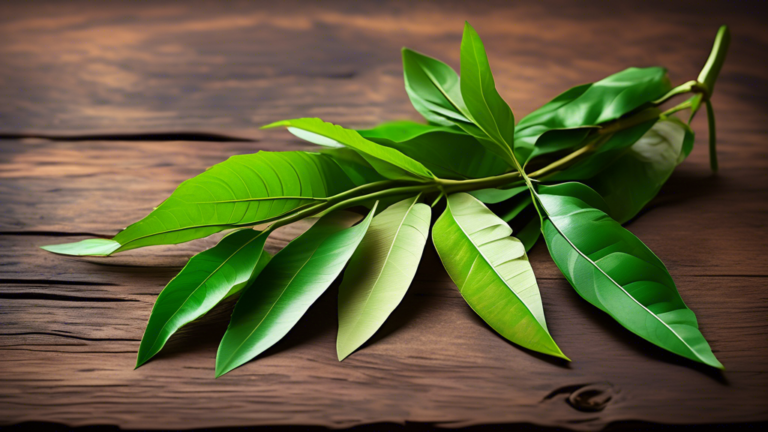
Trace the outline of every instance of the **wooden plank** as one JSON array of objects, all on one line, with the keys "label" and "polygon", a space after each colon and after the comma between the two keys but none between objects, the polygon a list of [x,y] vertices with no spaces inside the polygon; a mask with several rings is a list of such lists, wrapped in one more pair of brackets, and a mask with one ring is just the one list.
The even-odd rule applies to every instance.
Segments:
[{"label": "wooden plank", "polygon": [[[628,4],[496,4],[482,9],[461,3],[441,7],[420,2],[406,12],[400,4],[244,4],[227,11],[204,4],[157,3],[139,8],[111,4],[36,6],[0,3],[0,130],[64,134],[198,130],[256,139],[260,142],[96,141],[0,140],[0,424],[47,420],[72,425],[109,424],[127,428],[177,428],[279,424],[308,424],[340,427],[386,421],[432,422],[452,426],[486,423],[529,423],[593,431],[613,422],[636,420],[676,424],[768,421],[767,322],[766,317],[768,162],[763,116],[768,89],[764,75],[768,37],[748,4],[665,5],[664,9]],[[353,126],[368,126],[383,120],[415,117],[402,88],[397,48],[404,44],[457,64],[462,20],[469,19],[486,41],[500,90],[519,114],[528,112],[562,90],[631,65],[667,64],[676,83],[697,76],[717,24],[728,21],[734,32],[734,44],[715,97],[721,153],[721,175],[708,173],[705,122],[696,120],[697,147],[642,216],[628,225],[666,264],[726,370],[723,374],[678,358],[635,337],[579,298],[559,273],[541,243],[530,256],[539,279],[549,328],[573,363],[563,364],[505,343],[471,312],[448,279],[430,245],[408,296],[372,343],[340,364],[334,356],[336,284],[285,339],[260,358],[218,379],[213,379],[215,352],[233,305],[230,301],[175,335],[157,359],[133,372],[136,351],[155,297],[192,254],[215,244],[216,238],[128,252],[108,259],[74,259],[47,254],[37,246],[82,239],[89,235],[109,235],[146,214],[182,181],[231,155],[256,151],[309,149],[284,133],[258,131],[257,125],[285,117],[316,116]],[[303,228],[290,226],[270,238],[268,250],[276,251]]]}]

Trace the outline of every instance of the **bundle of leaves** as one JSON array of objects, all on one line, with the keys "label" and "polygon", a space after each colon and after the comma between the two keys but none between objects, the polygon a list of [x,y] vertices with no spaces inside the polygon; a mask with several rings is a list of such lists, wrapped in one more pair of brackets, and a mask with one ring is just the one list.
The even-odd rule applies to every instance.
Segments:
[{"label": "bundle of leaves", "polygon": [[[498,94],[481,39],[467,23],[461,45],[461,78],[443,62],[404,48],[403,54],[406,93],[427,123],[398,121],[363,130],[350,130],[312,117],[276,122],[264,128],[286,127],[292,134],[323,147],[316,151],[264,152],[232,157],[182,184],[150,214],[110,239],[93,239],[43,248],[59,254],[102,256],[151,245],[176,244],[230,230],[217,245],[194,256],[158,296],[138,352],[137,368],[158,353],[176,330],[202,316],[227,297],[240,294],[219,349],[215,367],[217,377],[249,361],[283,338],[345,269],[338,294],[338,359],[344,359],[371,338],[401,301],[413,279],[429,235],[433,206],[444,201],[444,209],[431,228],[433,244],[444,266],[469,306],[500,335],[521,347],[568,360],[548,331],[537,281],[526,253],[542,236],[553,259],[577,293],[638,336],[685,358],[722,369],[698,327],[696,317],[683,301],[668,270],[650,249],[621,225],[637,215],[691,151],[695,134],[674,112],[690,110],[689,121],[704,103],[709,118],[711,168],[716,169],[714,121],[710,98],[727,49],[729,32],[721,27],[710,56],[698,79],[673,88],[663,67],[630,68],[593,83],[581,85],[564,92],[516,124],[511,109]],[[310,217],[315,224],[273,256],[263,250],[267,238],[276,228]],[[691,98],[662,112],[661,105],[683,93]]]}]

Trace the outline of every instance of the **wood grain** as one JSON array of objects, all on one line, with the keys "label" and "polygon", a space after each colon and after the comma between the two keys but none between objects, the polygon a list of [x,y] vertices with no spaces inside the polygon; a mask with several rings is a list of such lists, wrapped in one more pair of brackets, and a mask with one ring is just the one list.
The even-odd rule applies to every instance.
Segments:
[{"label": "wood grain", "polygon": [[[589,431],[628,420],[675,424],[768,421],[768,297],[765,290],[768,273],[768,133],[764,117],[768,103],[768,36],[752,3],[603,4],[550,1],[537,3],[363,3],[359,2],[287,3],[156,3],[140,6],[112,3],[1,3],[0,18],[0,133],[17,136],[0,143],[0,425],[43,420],[71,425],[106,424],[127,428],[200,428],[220,426],[303,424],[342,427],[380,422],[424,422],[451,427],[489,423],[527,423]],[[39,250],[42,245],[110,235],[146,214],[183,180],[232,155],[257,151],[309,149],[285,133],[258,130],[259,125],[283,118],[318,116],[350,126],[368,126],[387,120],[416,117],[402,88],[398,48],[405,45],[457,64],[462,22],[468,18],[486,42],[499,88],[519,118],[569,86],[598,79],[627,66],[666,65],[675,83],[696,77],[719,23],[731,25],[733,46],[716,91],[721,172],[716,177],[708,171],[705,121],[696,119],[697,147],[643,214],[628,225],[666,264],[726,370],[723,374],[674,356],[635,337],[578,297],[554,266],[543,244],[536,245],[530,257],[538,277],[550,331],[573,363],[560,363],[504,342],[470,311],[443,270],[431,246],[402,305],[370,344],[341,363],[335,359],[336,285],[314,306],[293,332],[265,355],[219,379],[213,379],[215,352],[233,306],[230,301],[175,335],[157,358],[134,372],[135,354],[155,297],[192,254],[215,244],[216,238],[127,252],[107,259],[61,257]],[[159,140],[180,132],[201,132],[246,138],[254,142]],[[268,248],[274,253],[303,228],[289,225],[271,237]],[[102,134],[86,141],[22,139],[17,134],[63,136]],[[114,134],[158,134],[138,141]]]}]

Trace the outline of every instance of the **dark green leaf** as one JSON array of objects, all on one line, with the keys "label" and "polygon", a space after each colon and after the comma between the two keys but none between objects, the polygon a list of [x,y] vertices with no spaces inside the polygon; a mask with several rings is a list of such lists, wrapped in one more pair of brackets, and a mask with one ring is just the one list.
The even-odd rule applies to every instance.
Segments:
[{"label": "dark green leaf", "polygon": [[401,301],[412,281],[418,267],[428,234],[431,212],[429,206],[417,202],[417,196],[392,205],[374,218],[359,247],[352,256],[339,289],[339,327],[337,341],[337,352],[339,360],[344,359],[369,339],[381,326]]},{"label": "dark green leaf", "polygon": [[394,149],[379,145],[362,137],[358,132],[314,118],[304,118],[300,119],[288,120],[276,122],[262,128],[270,128],[284,126],[304,131],[324,137],[337,142],[355,150],[383,176],[392,179],[428,179],[434,177],[432,173],[420,163]]},{"label": "dark green leaf", "polygon": [[[262,251],[268,232],[259,232],[252,229],[243,229],[227,235],[214,247],[194,256],[174,279],[165,287],[156,300],[140,346],[136,366],[140,366],[160,351],[166,342],[178,329],[205,314],[223,299],[232,293],[238,292],[254,276],[258,273],[269,260],[268,255]],[[260,259],[262,255],[268,256],[265,260]]]},{"label": "dark green leaf", "polygon": [[490,152],[474,138],[455,129],[403,121],[382,124],[373,129],[359,131],[362,136],[385,146],[396,149],[408,156],[422,163],[439,178],[452,179],[462,179],[479,178],[498,175],[504,173],[508,165]]},{"label": "dark green leaf", "polygon": [[512,155],[514,142],[515,126],[514,117],[510,108],[497,92],[486,53],[482,42],[479,36],[469,24],[465,23],[464,32],[461,45],[461,94],[471,119],[487,136],[493,144],[484,141],[489,150],[509,163],[509,165],[514,166]]},{"label": "dark green leaf", "polygon": [[448,196],[446,209],[433,227],[433,242],[443,264],[465,300],[480,317],[502,336],[519,345],[532,350],[567,359],[557,346],[549,333],[545,322],[542,303],[535,276],[529,262],[523,245],[517,238],[510,236],[513,232],[506,223],[495,215],[471,195],[461,193]]},{"label": "dark green leaf", "polygon": [[216,364],[216,377],[220,376],[247,362],[282,339],[295,325],[317,299],[337,277],[365,235],[375,212],[375,207],[359,225],[348,228],[351,217],[357,216],[347,212],[335,212],[322,217],[310,229],[290,243],[285,248],[275,255],[253,284],[243,291],[233,313],[230,323],[218,349]]},{"label": "dark green leaf", "polygon": [[299,209],[323,202],[326,198],[348,190],[355,186],[336,162],[326,155],[302,152],[260,152],[252,155],[235,156],[182,183],[169,198],[142,220],[131,225],[114,237],[113,241],[121,245],[114,249],[115,245],[104,240],[89,240],[72,244],[47,247],[54,252],[75,255],[95,254],[102,255],[152,245],[181,243],[210,235],[217,232],[242,226],[255,225],[278,219]]},{"label": "dark green leaf", "polygon": [[459,77],[453,69],[440,61],[408,49],[404,48],[402,53],[405,87],[407,93],[415,109],[431,122],[443,126],[453,126],[456,122],[469,123],[459,87]]},{"label": "dark green leaf", "polygon": [[517,196],[527,192],[527,186],[519,186],[507,189],[482,189],[469,192],[469,193],[480,201],[486,204],[495,204],[512,199]]},{"label": "dark green leaf", "polygon": [[658,122],[619,158],[596,176],[585,182],[599,192],[607,202],[610,216],[622,224],[634,217],[659,191],[677,165],[685,159],[692,149],[694,136],[689,127],[676,118],[670,118]]},{"label": "dark green leaf", "polygon": [[549,250],[556,264],[576,290],[583,298],[610,315],[625,327],[642,338],[681,356],[722,369],[700,331],[694,313],[685,305],[669,273],[663,264],[641,241],[606,214],[607,206],[598,194],[585,185],[577,183],[564,183],[556,186],[540,186],[539,198],[548,215],[542,230]]},{"label": "dark green leaf", "polygon": [[[530,158],[535,146],[539,145],[537,141],[547,132],[561,129],[592,128],[602,123],[617,119],[662,96],[672,88],[664,68],[652,67],[648,68],[629,68],[597,82],[578,86],[565,92],[521,120],[517,126],[515,133],[515,153],[521,163]],[[567,139],[558,146],[551,145],[558,140],[549,140],[549,147],[537,151],[536,156],[566,148],[574,147],[579,144],[577,138],[580,131],[572,131],[558,137]]]}]

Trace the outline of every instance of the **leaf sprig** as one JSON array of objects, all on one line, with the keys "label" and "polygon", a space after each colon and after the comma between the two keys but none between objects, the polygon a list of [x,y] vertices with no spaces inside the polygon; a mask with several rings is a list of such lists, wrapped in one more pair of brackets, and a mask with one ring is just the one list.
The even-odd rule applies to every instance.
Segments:
[{"label": "leaf sprig", "polygon": [[[729,45],[729,29],[721,26],[708,61],[697,79],[673,88],[663,67],[629,68],[597,82],[571,88],[515,124],[513,112],[497,92],[483,42],[467,22],[461,45],[461,76],[440,61],[407,49],[402,50],[406,93],[427,124],[404,121],[386,123],[368,130],[353,130],[312,118],[279,121],[264,128],[286,127],[294,135],[324,147],[315,152],[264,152],[234,157],[181,184],[170,197],[147,216],[108,240],[98,239],[43,247],[59,254],[101,256],[152,245],[175,244],[230,230],[217,245],[194,256],[158,296],[138,352],[137,368],[157,354],[177,329],[200,317],[228,296],[240,295],[216,358],[216,377],[226,373],[256,357],[284,337],[345,269],[339,292],[338,359],[345,359],[371,338],[401,301],[414,277],[429,234],[433,206],[445,198],[445,209],[432,225],[432,242],[447,272],[470,307],[501,336],[525,348],[568,360],[547,328],[540,292],[526,253],[542,235],[556,265],[582,297],[640,337],[688,359],[722,369],[699,329],[694,313],[685,305],[665,265],[635,236],[620,225],[637,216],[693,148],[694,134],[688,125],[703,102],[709,119],[711,166],[716,171],[714,116],[710,98]],[[276,228],[307,218],[317,221],[273,257],[263,250],[266,239]],[[682,94],[692,94],[689,99],[664,111],[660,106]],[[687,124],[673,114],[690,109]],[[365,209],[362,219],[353,209]]]}]

